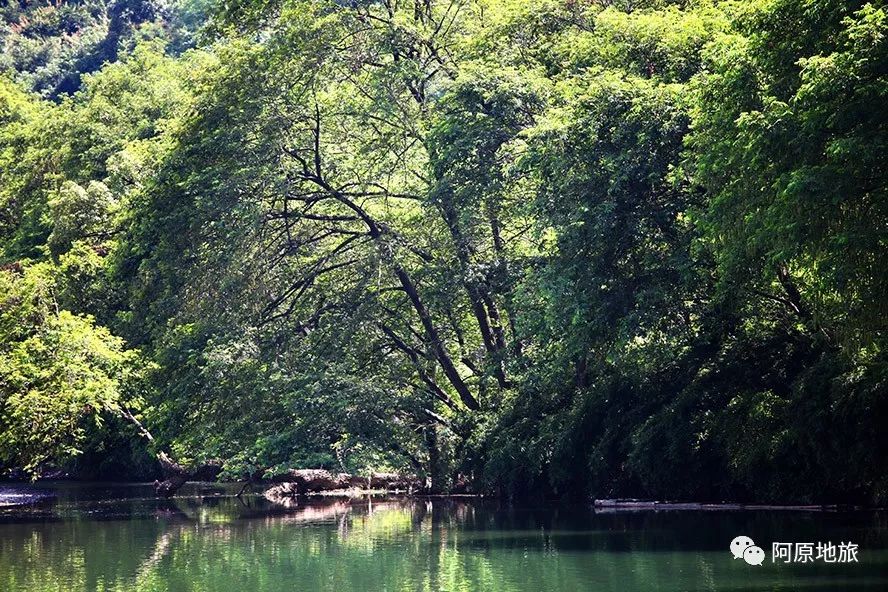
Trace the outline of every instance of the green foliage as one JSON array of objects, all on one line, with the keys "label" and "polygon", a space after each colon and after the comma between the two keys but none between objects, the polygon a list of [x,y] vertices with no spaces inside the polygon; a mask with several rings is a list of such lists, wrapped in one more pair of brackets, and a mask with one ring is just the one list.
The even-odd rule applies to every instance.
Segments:
[{"label": "green foliage", "polygon": [[56,98],[75,93],[81,86],[83,76],[101,69],[106,63],[117,61],[119,55],[131,50],[141,40],[160,38],[170,42],[171,49],[178,53],[194,45],[196,33],[209,9],[209,0],[84,0],[71,1],[39,0],[9,0],[0,10],[0,45],[3,49],[0,70],[14,72],[17,78],[31,89],[45,97]]},{"label": "green foliage", "polygon": [[[886,15],[882,5],[824,0],[633,2],[481,0],[425,3],[300,0],[153,3],[120,1],[18,5],[3,10],[7,75],[0,79],[0,259],[4,272],[3,462],[30,466],[86,450],[79,466],[100,462],[109,443],[138,437],[129,424],[95,423],[129,399],[130,373],[139,378],[141,416],[162,447],[184,462],[219,457],[230,477],[315,466],[359,472],[394,469],[421,473],[442,491],[467,476],[476,487],[509,495],[612,496],[789,501],[884,501],[886,497],[886,285]],[[138,346],[152,365],[142,377],[143,362],[117,335]],[[66,367],[81,378],[62,380]]]},{"label": "green foliage", "polygon": [[96,326],[92,318],[57,309],[54,297],[53,270],[43,263],[23,269],[0,272],[0,377],[0,458],[5,465],[22,467],[27,471],[34,471],[43,463],[62,460],[78,454],[85,435],[85,421],[101,422],[103,414],[117,411],[125,398],[126,385],[138,368],[138,354],[124,349],[122,340],[113,336],[106,328]]},{"label": "green foliage", "polygon": [[37,127],[49,109],[25,92],[9,78],[2,76],[0,80],[0,256],[4,260],[35,254],[34,248],[46,240],[46,232],[40,222],[45,205],[42,200],[32,199],[35,185],[39,185],[44,178],[43,153],[37,148]]},{"label": "green foliage", "polygon": [[[888,55],[885,10],[868,4],[856,11],[851,5],[826,3],[799,17],[791,3],[780,3],[750,14],[748,27],[756,32],[749,40],[726,39],[710,48],[712,74],[699,82],[700,101],[695,105],[694,162],[700,181],[712,195],[712,204],[702,221],[715,245],[724,291],[734,291],[740,286],[768,292],[776,284],[794,284],[799,296],[790,296],[801,320],[837,340],[848,341],[851,352],[884,334],[886,279],[884,271],[886,203],[885,112],[876,106],[886,101],[885,79]],[[790,16],[800,18],[807,28],[796,28],[791,40],[783,38],[782,26]],[[779,43],[786,44],[779,53],[774,49]]]}]

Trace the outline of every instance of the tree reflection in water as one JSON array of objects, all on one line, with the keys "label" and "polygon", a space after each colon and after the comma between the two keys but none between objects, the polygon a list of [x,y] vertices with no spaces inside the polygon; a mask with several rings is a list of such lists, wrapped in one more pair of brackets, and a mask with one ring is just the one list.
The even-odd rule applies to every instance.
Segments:
[{"label": "tree reflection in water", "polygon": [[[146,498],[62,501],[54,512],[29,515],[0,515],[0,590],[12,592],[234,592],[415,590],[420,591],[470,590],[525,591],[692,589],[698,590],[757,589],[792,589],[800,583],[813,590],[888,589],[884,517],[878,514],[825,516],[814,523],[805,515],[764,513],[676,513],[596,514],[590,507],[519,509],[493,502],[386,498],[325,498],[293,501],[289,507],[271,505],[257,495],[243,498],[203,494],[163,501]],[[726,545],[740,531],[764,540],[855,539],[865,551],[858,566],[798,567],[765,565],[753,570],[730,560]]]}]

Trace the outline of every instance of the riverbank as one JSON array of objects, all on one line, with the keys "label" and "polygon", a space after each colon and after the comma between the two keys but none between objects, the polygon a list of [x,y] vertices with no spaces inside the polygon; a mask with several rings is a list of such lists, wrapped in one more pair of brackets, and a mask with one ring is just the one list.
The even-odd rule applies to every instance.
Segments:
[{"label": "riverbank", "polygon": [[26,486],[0,486],[0,508],[11,508],[32,506],[41,504],[50,503],[56,499],[56,495],[50,491],[38,488],[30,488]]},{"label": "riverbank", "polygon": [[[444,493],[428,491],[418,479],[402,475],[382,473],[361,477],[313,469],[305,470],[293,470],[272,480],[234,481],[198,481],[190,482],[199,489],[226,490],[225,494],[234,496],[257,495],[274,504],[290,507],[310,498],[355,498],[390,495],[408,498],[457,499],[480,499],[497,500],[499,496],[461,490]],[[613,498],[614,499],[571,500],[571,503],[590,503],[597,513],[666,512],[718,512],[731,511],[754,512],[837,512],[887,509],[883,507],[854,504],[773,504],[726,501],[722,502],[710,502]],[[0,509],[52,504],[57,498],[53,490],[59,487],[92,487],[95,482],[66,479],[41,480],[34,483],[23,481],[0,482]],[[108,488],[152,488],[156,490],[154,483],[135,482],[104,482]],[[150,495],[162,500],[166,495]],[[544,503],[560,503],[550,499]]]}]

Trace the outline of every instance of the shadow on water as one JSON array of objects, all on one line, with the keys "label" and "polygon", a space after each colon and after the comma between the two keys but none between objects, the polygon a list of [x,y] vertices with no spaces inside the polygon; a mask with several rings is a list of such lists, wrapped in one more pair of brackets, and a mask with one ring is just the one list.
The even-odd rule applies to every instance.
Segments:
[{"label": "shadow on water", "polygon": [[[596,513],[591,506],[515,507],[489,500],[415,499],[380,497],[350,499],[328,498],[294,502],[291,507],[275,506],[258,495],[235,497],[236,488],[211,484],[193,484],[179,496],[165,501],[151,497],[150,485],[54,485],[58,500],[52,507],[0,511],[0,590],[15,592],[79,591],[193,592],[367,590],[476,590],[529,591],[606,590],[888,590],[888,524],[884,513],[678,512]],[[860,548],[858,564],[783,565],[770,563],[770,543],[775,542],[854,541]],[[750,536],[769,553],[764,566],[750,566],[731,557],[727,544],[739,533]]]}]

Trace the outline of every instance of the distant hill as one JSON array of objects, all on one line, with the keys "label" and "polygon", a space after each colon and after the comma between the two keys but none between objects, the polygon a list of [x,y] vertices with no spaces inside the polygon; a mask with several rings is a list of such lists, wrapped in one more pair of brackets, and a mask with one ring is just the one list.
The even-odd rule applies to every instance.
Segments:
[{"label": "distant hill", "polygon": [[162,37],[168,41],[170,52],[178,53],[193,45],[196,31],[202,23],[211,0],[12,0],[0,9],[0,45],[2,52],[0,71],[13,71],[14,76],[42,96],[54,99],[80,89],[81,75],[98,70],[103,63],[116,61],[119,53],[130,48],[140,38]]}]

